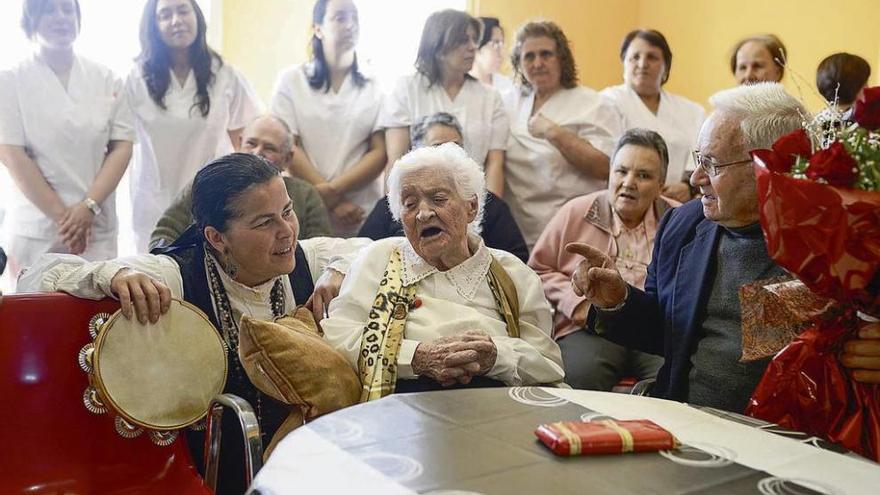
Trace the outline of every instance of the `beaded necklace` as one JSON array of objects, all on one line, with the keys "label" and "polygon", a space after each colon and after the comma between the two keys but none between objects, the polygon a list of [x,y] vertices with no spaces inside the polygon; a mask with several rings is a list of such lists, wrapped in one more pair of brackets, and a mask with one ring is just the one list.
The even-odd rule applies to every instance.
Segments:
[{"label": "beaded necklace", "polygon": [[[206,249],[205,260],[208,270],[209,286],[215,302],[222,331],[232,357],[232,373],[237,382],[244,383],[245,375],[238,353],[239,343],[239,327],[234,318],[227,291],[221,281],[218,269],[212,255]],[[281,277],[278,277],[273,285],[270,294],[270,304],[274,318],[284,316],[285,298],[283,285]],[[257,419],[262,428],[262,393],[255,388],[256,396]]]}]

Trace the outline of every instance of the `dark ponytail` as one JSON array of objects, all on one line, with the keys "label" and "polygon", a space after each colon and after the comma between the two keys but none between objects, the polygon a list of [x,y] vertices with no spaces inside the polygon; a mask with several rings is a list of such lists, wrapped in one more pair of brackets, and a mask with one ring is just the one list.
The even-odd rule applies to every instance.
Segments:
[{"label": "dark ponytail", "polygon": [[252,186],[266,183],[276,177],[280,177],[280,171],[262,157],[247,153],[232,153],[213,160],[198,172],[194,179],[192,189],[192,214],[199,232],[203,234],[205,227],[210,226],[222,233],[227,231],[228,222],[242,214],[234,208],[236,201]]},{"label": "dark ponytail", "polygon": [[[311,58],[310,69],[307,73],[308,81],[311,88],[317,90],[323,88],[324,92],[330,91],[330,71],[324,54],[322,42],[314,32],[310,42]],[[313,8],[313,25],[322,24],[325,16],[329,0],[317,0]],[[350,71],[354,82],[357,87],[361,87],[367,82],[367,78],[359,71],[358,64],[357,55],[355,54]]]}]

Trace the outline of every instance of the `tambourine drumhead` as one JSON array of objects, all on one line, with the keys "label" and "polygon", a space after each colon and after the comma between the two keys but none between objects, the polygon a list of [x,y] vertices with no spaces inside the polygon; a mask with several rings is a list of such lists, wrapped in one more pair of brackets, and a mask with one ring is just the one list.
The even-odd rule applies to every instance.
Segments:
[{"label": "tambourine drumhead", "polygon": [[226,343],[204,313],[189,303],[173,300],[169,311],[154,324],[141,324],[135,319],[126,319],[118,310],[102,328],[95,343],[93,382],[107,405],[129,422],[153,430],[172,430],[191,425],[206,415],[211,399],[224,389],[227,372]]}]

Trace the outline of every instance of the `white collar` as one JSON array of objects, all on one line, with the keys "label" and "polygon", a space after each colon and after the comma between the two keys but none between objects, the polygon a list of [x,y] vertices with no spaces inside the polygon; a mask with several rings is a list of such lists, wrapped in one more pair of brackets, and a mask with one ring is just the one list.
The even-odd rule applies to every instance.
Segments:
[{"label": "white collar", "polygon": [[246,302],[257,302],[265,304],[270,300],[271,292],[278,277],[269,280],[262,284],[252,287],[247,286],[235,280],[227,274],[220,263],[212,253],[207,253],[212,259],[220,276],[220,280],[226,290],[230,301],[235,300],[240,300]]},{"label": "white collar", "polygon": [[485,281],[492,259],[492,255],[484,243],[481,237],[474,235],[468,235],[468,248],[475,253],[458,265],[446,271],[442,272],[427,262],[416,253],[407,239],[402,239],[403,251],[403,268],[401,276],[403,285],[408,286],[436,273],[440,273],[446,276],[450,283],[455,287],[457,292],[466,300],[471,301],[480,287]]}]

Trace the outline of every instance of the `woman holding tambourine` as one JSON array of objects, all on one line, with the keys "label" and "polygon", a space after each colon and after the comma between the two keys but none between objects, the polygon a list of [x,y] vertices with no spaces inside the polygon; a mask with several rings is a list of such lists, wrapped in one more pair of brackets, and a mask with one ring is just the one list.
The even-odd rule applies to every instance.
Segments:
[{"label": "woman holding tambourine", "polygon": [[[238,323],[243,315],[262,320],[269,320],[288,313],[311,297],[316,281],[333,256],[345,255],[364,245],[366,240],[319,238],[297,241],[299,225],[279,170],[256,155],[237,153],[218,158],[197,173],[193,184],[193,210],[196,223],[170,246],[156,254],[128,257],[124,261],[90,262],[77,258],[52,256],[43,257],[20,281],[29,290],[66,292],[81,297],[96,298],[111,296],[120,299],[123,316],[136,317],[142,324],[155,323],[168,309],[173,298],[184,300],[202,310],[223,336],[229,349],[229,369],[225,392],[241,396],[255,407],[265,445],[289,413],[289,407],[259,392],[244,373],[238,357]],[[245,488],[240,445],[223,445],[220,453],[220,493],[243,493]],[[196,465],[202,467],[204,433],[189,431],[187,437]],[[224,420],[223,430],[238,431],[238,422]]]}]

